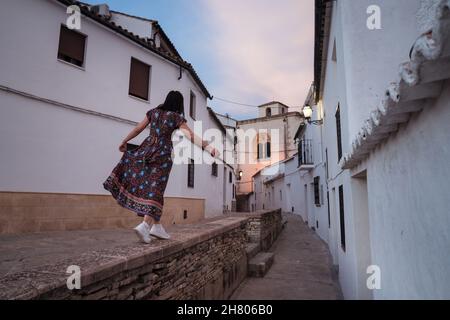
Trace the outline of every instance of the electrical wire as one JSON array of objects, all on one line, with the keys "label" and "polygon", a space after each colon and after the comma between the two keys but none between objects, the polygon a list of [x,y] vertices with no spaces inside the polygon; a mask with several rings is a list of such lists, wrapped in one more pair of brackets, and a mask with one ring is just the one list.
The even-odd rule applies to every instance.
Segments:
[{"label": "electrical wire", "polygon": [[259,106],[243,103],[233,101],[226,99],[221,98],[213,96],[213,99],[215,99],[225,102],[241,106],[251,107],[254,108],[258,108]]}]

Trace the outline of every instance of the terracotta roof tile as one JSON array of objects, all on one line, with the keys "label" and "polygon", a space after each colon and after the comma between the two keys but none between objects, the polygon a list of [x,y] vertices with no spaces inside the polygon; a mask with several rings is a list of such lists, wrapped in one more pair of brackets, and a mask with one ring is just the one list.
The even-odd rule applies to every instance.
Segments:
[{"label": "terracotta roof tile", "polygon": [[189,72],[195,81],[199,86],[207,98],[212,98],[210,94],[191,64],[183,60],[176,50],[174,46],[157,22],[154,21],[156,27],[165,40],[177,55],[171,55],[150,43],[147,38],[142,38],[138,35],[135,35],[130,31],[124,28],[120,25],[106,19],[102,16],[94,13],[90,11],[86,3],[72,0],[55,0],[67,6],[74,5],[79,6],[82,14],[123,35],[146,48],[152,52],[189,71]]}]

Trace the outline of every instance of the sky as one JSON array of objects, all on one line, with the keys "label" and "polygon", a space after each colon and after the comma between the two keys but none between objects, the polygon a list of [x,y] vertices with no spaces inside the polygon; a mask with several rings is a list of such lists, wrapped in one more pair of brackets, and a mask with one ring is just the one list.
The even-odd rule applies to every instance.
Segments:
[{"label": "sky", "polygon": [[[239,120],[257,116],[256,106],[274,100],[279,101],[293,107],[302,105],[313,78],[314,30],[314,0],[125,0],[103,0],[90,3],[108,3],[111,9],[151,19],[157,20],[172,41],[183,58],[192,64],[210,93],[216,98],[207,103],[218,113],[227,114]],[[243,106],[222,101],[218,98],[252,106]]]}]

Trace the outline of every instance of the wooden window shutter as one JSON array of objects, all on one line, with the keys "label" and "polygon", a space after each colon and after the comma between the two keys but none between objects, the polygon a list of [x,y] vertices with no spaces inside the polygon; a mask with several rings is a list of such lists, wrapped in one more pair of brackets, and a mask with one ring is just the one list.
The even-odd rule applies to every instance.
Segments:
[{"label": "wooden window shutter", "polygon": [[61,26],[58,53],[58,58],[71,63],[81,66],[84,64],[85,50],[86,40],[86,36],[78,32],[71,30],[64,26]]},{"label": "wooden window shutter", "polygon": [[132,57],[131,62],[130,73],[129,94],[131,95],[145,100],[149,100],[149,92],[150,70],[150,66]]},{"label": "wooden window shutter", "polygon": [[341,242],[341,246],[344,252],[346,251],[346,246],[345,227],[345,221],[344,202],[344,196],[343,185],[339,186],[339,202],[340,220],[340,224]]},{"label": "wooden window shutter", "polygon": [[193,188],[194,188],[194,161],[193,159],[189,159],[188,170],[188,187]]},{"label": "wooden window shutter", "polygon": [[335,116],[336,118],[336,123],[337,137],[337,141],[338,159],[338,163],[342,157],[342,146],[341,127],[341,122],[340,109],[340,105],[338,105],[337,111]]},{"label": "wooden window shutter", "polygon": [[195,120],[196,114],[196,97],[195,95],[191,90],[190,95],[190,117]]},{"label": "wooden window shutter", "polygon": [[218,166],[216,162],[213,162],[212,165],[212,175],[216,177],[218,176]]},{"label": "wooden window shutter", "polygon": [[318,176],[314,178],[314,194],[315,204],[318,208],[319,207],[321,206],[320,197],[319,189],[320,177]]}]

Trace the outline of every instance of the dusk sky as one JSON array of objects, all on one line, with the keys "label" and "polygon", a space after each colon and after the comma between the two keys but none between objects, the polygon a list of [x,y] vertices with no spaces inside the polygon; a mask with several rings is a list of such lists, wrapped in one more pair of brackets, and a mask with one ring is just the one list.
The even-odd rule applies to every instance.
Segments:
[{"label": "dusk sky", "polygon": [[[91,1],[91,3],[108,3],[113,10],[157,20],[170,38],[184,59],[192,64],[213,96],[249,105],[258,105],[274,100],[280,101],[290,106],[300,106],[304,101],[308,89],[313,79],[314,0],[284,0],[278,1],[258,0],[106,0],[104,1]],[[242,119],[256,116],[257,108],[232,104],[213,99],[209,104],[216,112],[229,114],[238,119]]]}]

